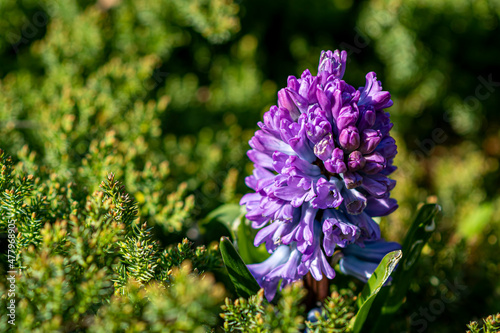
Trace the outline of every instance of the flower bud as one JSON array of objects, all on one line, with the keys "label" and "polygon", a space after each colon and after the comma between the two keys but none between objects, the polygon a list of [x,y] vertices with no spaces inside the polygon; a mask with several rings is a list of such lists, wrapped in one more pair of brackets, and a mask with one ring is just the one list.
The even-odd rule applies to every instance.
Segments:
[{"label": "flower bud", "polygon": [[348,160],[348,167],[350,171],[355,171],[361,169],[365,166],[366,161],[363,155],[357,150],[355,150],[349,155]]},{"label": "flower bud", "polygon": [[363,112],[361,112],[361,109],[365,107],[361,105],[360,109],[360,113],[361,115],[360,120],[358,126],[359,130],[362,131],[366,129],[370,128],[375,124],[376,118],[376,112],[370,109],[367,109]]},{"label": "flower bud", "polygon": [[386,161],[382,155],[376,152],[370,155],[367,155],[363,158],[365,158],[366,163],[362,171],[368,174],[374,174],[378,173],[383,170],[386,166]]},{"label": "flower bud", "polygon": [[339,142],[342,147],[348,151],[350,151],[354,150],[358,148],[360,144],[360,138],[359,133],[357,128],[353,126],[349,126],[349,127],[343,129],[340,134],[339,137]]},{"label": "flower bud", "polygon": [[372,152],[373,152],[380,142],[382,138],[382,135],[380,131],[371,129],[366,129],[368,130],[364,130],[361,136],[361,145],[359,148],[360,152],[364,154],[368,154]]},{"label": "flower bud", "polygon": [[359,111],[354,107],[350,105],[341,108],[337,118],[337,127],[339,131],[341,131],[345,128],[349,126],[355,126],[356,123],[359,115]]},{"label": "flower bud", "polygon": [[336,147],[333,151],[331,158],[326,161],[325,161],[324,165],[328,172],[336,174],[343,173],[348,170],[343,160],[344,159],[344,155],[342,150]]}]

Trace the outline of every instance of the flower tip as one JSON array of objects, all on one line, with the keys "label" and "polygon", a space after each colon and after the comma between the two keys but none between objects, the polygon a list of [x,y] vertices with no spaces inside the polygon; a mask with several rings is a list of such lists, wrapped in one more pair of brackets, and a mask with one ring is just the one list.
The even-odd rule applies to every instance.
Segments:
[{"label": "flower tip", "polygon": [[347,58],[347,52],[343,49],[340,53],[339,50],[332,51],[328,50],[329,51],[322,51],[320,57],[318,69],[318,74],[324,77],[325,79],[331,75],[333,75],[339,79],[342,79],[345,71],[345,67]]}]

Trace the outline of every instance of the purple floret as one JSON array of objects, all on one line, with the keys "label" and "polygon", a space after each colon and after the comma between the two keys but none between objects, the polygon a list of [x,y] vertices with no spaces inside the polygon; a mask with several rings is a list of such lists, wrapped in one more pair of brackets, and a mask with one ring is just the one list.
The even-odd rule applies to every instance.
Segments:
[{"label": "purple floret", "polygon": [[[354,244],[348,246],[342,250],[343,256],[340,260],[339,265],[341,272],[355,277],[364,282],[367,282],[385,255],[392,251],[401,250],[401,245],[395,242],[387,242],[381,239],[375,241],[365,242],[364,247]],[[389,283],[392,278],[389,278]]]}]

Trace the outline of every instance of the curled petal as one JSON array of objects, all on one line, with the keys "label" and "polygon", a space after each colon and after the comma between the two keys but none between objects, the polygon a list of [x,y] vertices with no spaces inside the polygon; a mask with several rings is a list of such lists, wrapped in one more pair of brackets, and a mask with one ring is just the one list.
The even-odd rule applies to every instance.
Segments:
[{"label": "curled petal", "polygon": [[299,177],[290,177],[286,185],[278,188],[274,191],[274,195],[279,198],[291,202],[292,207],[300,207],[304,201],[310,201],[315,195],[313,187],[312,189],[313,181],[311,180],[307,180],[303,178]]},{"label": "curled petal", "polygon": [[340,270],[343,274],[350,275],[366,283],[369,279],[375,270],[378,266],[378,263],[369,262],[363,261],[355,257],[350,256],[341,258],[339,262],[339,266]]},{"label": "curled petal", "polygon": [[272,237],[277,230],[278,230],[280,226],[284,222],[276,221],[261,229],[259,231],[256,235],[254,239],[254,246],[257,247],[263,243],[266,242],[272,242]]},{"label": "curled petal", "polygon": [[287,88],[285,88],[286,91],[290,96],[292,100],[297,107],[300,112],[300,113],[304,113],[307,111],[309,104],[307,99],[299,94],[297,91]]},{"label": "curled petal", "polygon": [[385,197],[381,198],[370,197],[367,201],[367,205],[365,209],[366,213],[374,217],[380,216],[384,216],[388,215],[394,211],[398,208],[397,200],[389,198],[389,192]]},{"label": "curled petal", "polygon": [[247,156],[249,157],[251,161],[263,167],[271,170],[273,167],[272,163],[273,163],[272,157],[266,154],[256,150],[252,149],[247,152]]},{"label": "curled petal", "polygon": [[301,96],[305,97],[308,102],[309,105],[314,104],[318,102],[317,100],[316,93],[318,81],[318,77],[312,76],[309,70],[307,68],[303,73],[301,77],[299,90],[298,91]]},{"label": "curled petal", "polygon": [[327,278],[334,279],[335,273],[333,269],[326,258],[320,245],[321,235],[321,224],[316,220],[314,227],[315,231],[315,235],[314,242],[311,246],[313,250],[309,254],[305,254],[302,258],[302,263],[299,267],[299,273],[304,273],[306,268],[316,280],[319,281],[323,278],[323,274],[327,276]]},{"label": "curled petal", "polygon": [[291,97],[289,92],[284,88],[278,92],[278,104],[279,106],[288,110],[291,118],[294,121],[296,121],[300,115],[300,111]]},{"label": "curled petal", "polygon": [[287,78],[287,88],[292,89],[290,90],[298,91],[300,84],[295,76],[292,75]]},{"label": "curled petal", "polygon": [[316,160],[312,147],[307,137],[306,131],[307,115],[303,113],[299,118],[299,123],[294,123],[289,125],[285,122],[281,128],[282,132],[282,136],[285,139],[300,158],[311,163]]},{"label": "curled petal", "polygon": [[300,176],[304,178],[309,178],[313,179],[321,177],[321,170],[318,166],[305,161],[301,159],[296,156],[289,156],[285,163],[285,167],[281,169],[282,174],[294,176]]},{"label": "curled petal", "polygon": [[379,153],[387,160],[393,159],[397,153],[397,147],[395,143],[395,141],[392,137],[386,136],[388,137],[383,138],[375,150]]},{"label": "curled petal", "polygon": [[251,273],[254,277],[261,287],[263,287],[264,277],[270,272],[277,267],[283,264],[288,261],[291,251],[289,246],[283,245],[278,247],[270,257],[263,262],[258,264],[251,264],[247,266]]},{"label": "curled petal", "polygon": [[277,138],[261,130],[255,132],[255,134],[249,142],[250,146],[254,149],[264,153],[270,156],[276,151],[282,152],[291,155],[295,155],[295,153],[288,144]]},{"label": "curled petal", "polygon": [[362,105],[368,104],[372,106],[375,110],[387,108],[393,105],[390,93],[386,91],[382,91],[382,87],[381,83],[377,79],[375,72],[369,72],[366,76],[366,84],[364,88],[362,88],[362,92],[360,97],[359,104]]},{"label": "curled petal", "polygon": [[315,186],[317,196],[311,201],[312,207],[322,209],[332,208],[336,208],[342,203],[343,199],[337,186],[335,183],[328,181],[324,178],[320,178],[317,182]]},{"label": "curled petal", "polygon": [[317,90],[316,88],[316,97],[318,101],[320,108],[325,111],[325,115],[330,123],[332,123],[331,107],[332,103],[331,102],[331,98],[332,92],[330,91],[326,91],[320,87],[319,86]]},{"label": "curled petal", "polygon": [[268,185],[269,181],[270,181],[274,178],[274,174],[268,170],[257,165],[254,165],[254,167],[253,174],[250,176],[245,178],[245,182],[248,187],[257,191],[261,190],[264,186]]},{"label": "curled petal", "polygon": [[379,174],[375,174],[373,175],[364,175],[362,182],[362,188],[372,195],[378,198],[383,197],[387,193],[394,188],[396,181],[388,178],[386,176]]},{"label": "curled petal", "polygon": [[342,251],[345,256],[354,256],[363,261],[373,262],[378,264],[387,253],[398,250],[401,250],[401,245],[396,242],[387,242],[382,239],[374,241],[368,241],[364,243],[364,247],[354,244],[348,246],[344,249]]},{"label": "curled petal", "polygon": [[363,241],[377,240],[381,237],[379,225],[369,216],[363,212],[357,215],[348,215],[349,221],[353,224],[359,227],[361,231],[360,239],[362,244]]},{"label": "curled petal", "polygon": [[361,235],[361,230],[355,225],[349,222],[348,218],[342,213],[337,210],[330,209],[325,211],[323,218],[323,224],[322,229],[324,234],[323,245],[326,255],[329,256],[333,255],[336,246],[343,247],[354,242]]},{"label": "curled petal", "polygon": [[324,137],[332,133],[332,128],[331,124],[327,119],[324,112],[316,105],[309,110],[308,115],[308,120],[306,126],[306,131],[308,139],[314,144],[320,141]]},{"label": "curled petal", "polygon": [[303,232],[303,236],[298,238],[300,239],[304,239],[307,243],[309,245],[313,244],[314,234],[314,222],[318,209],[315,208],[309,205],[304,205],[302,209],[303,215],[302,213],[301,222],[304,227]]},{"label": "curled petal", "polygon": [[277,138],[281,138],[280,129],[280,125],[281,121],[285,120],[293,123],[293,119],[290,116],[290,112],[284,108],[279,108],[276,106],[272,106],[269,111],[264,114],[264,123],[260,122],[258,124],[261,129],[265,132],[270,134]]},{"label": "curled petal", "polygon": [[[337,122],[342,108],[343,103],[342,100],[342,94],[340,90],[337,89],[333,92],[332,97],[332,101],[333,99],[331,110],[331,116],[335,122]],[[337,134],[337,130],[339,129],[334,127],[334,134]],[[328,114],[327,112],[327,116],[328,118]]]}]

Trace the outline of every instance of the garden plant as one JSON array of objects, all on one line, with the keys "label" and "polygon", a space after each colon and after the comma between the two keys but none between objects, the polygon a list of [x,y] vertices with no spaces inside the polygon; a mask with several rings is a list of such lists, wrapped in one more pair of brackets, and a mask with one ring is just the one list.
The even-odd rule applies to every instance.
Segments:
[{"label": "garden plant", "polygon": [[500,5],[497,0],[379,1],[97,0],[0,0],[0,295],[0,332],[444,332],[500,333],[500,112]]}]

